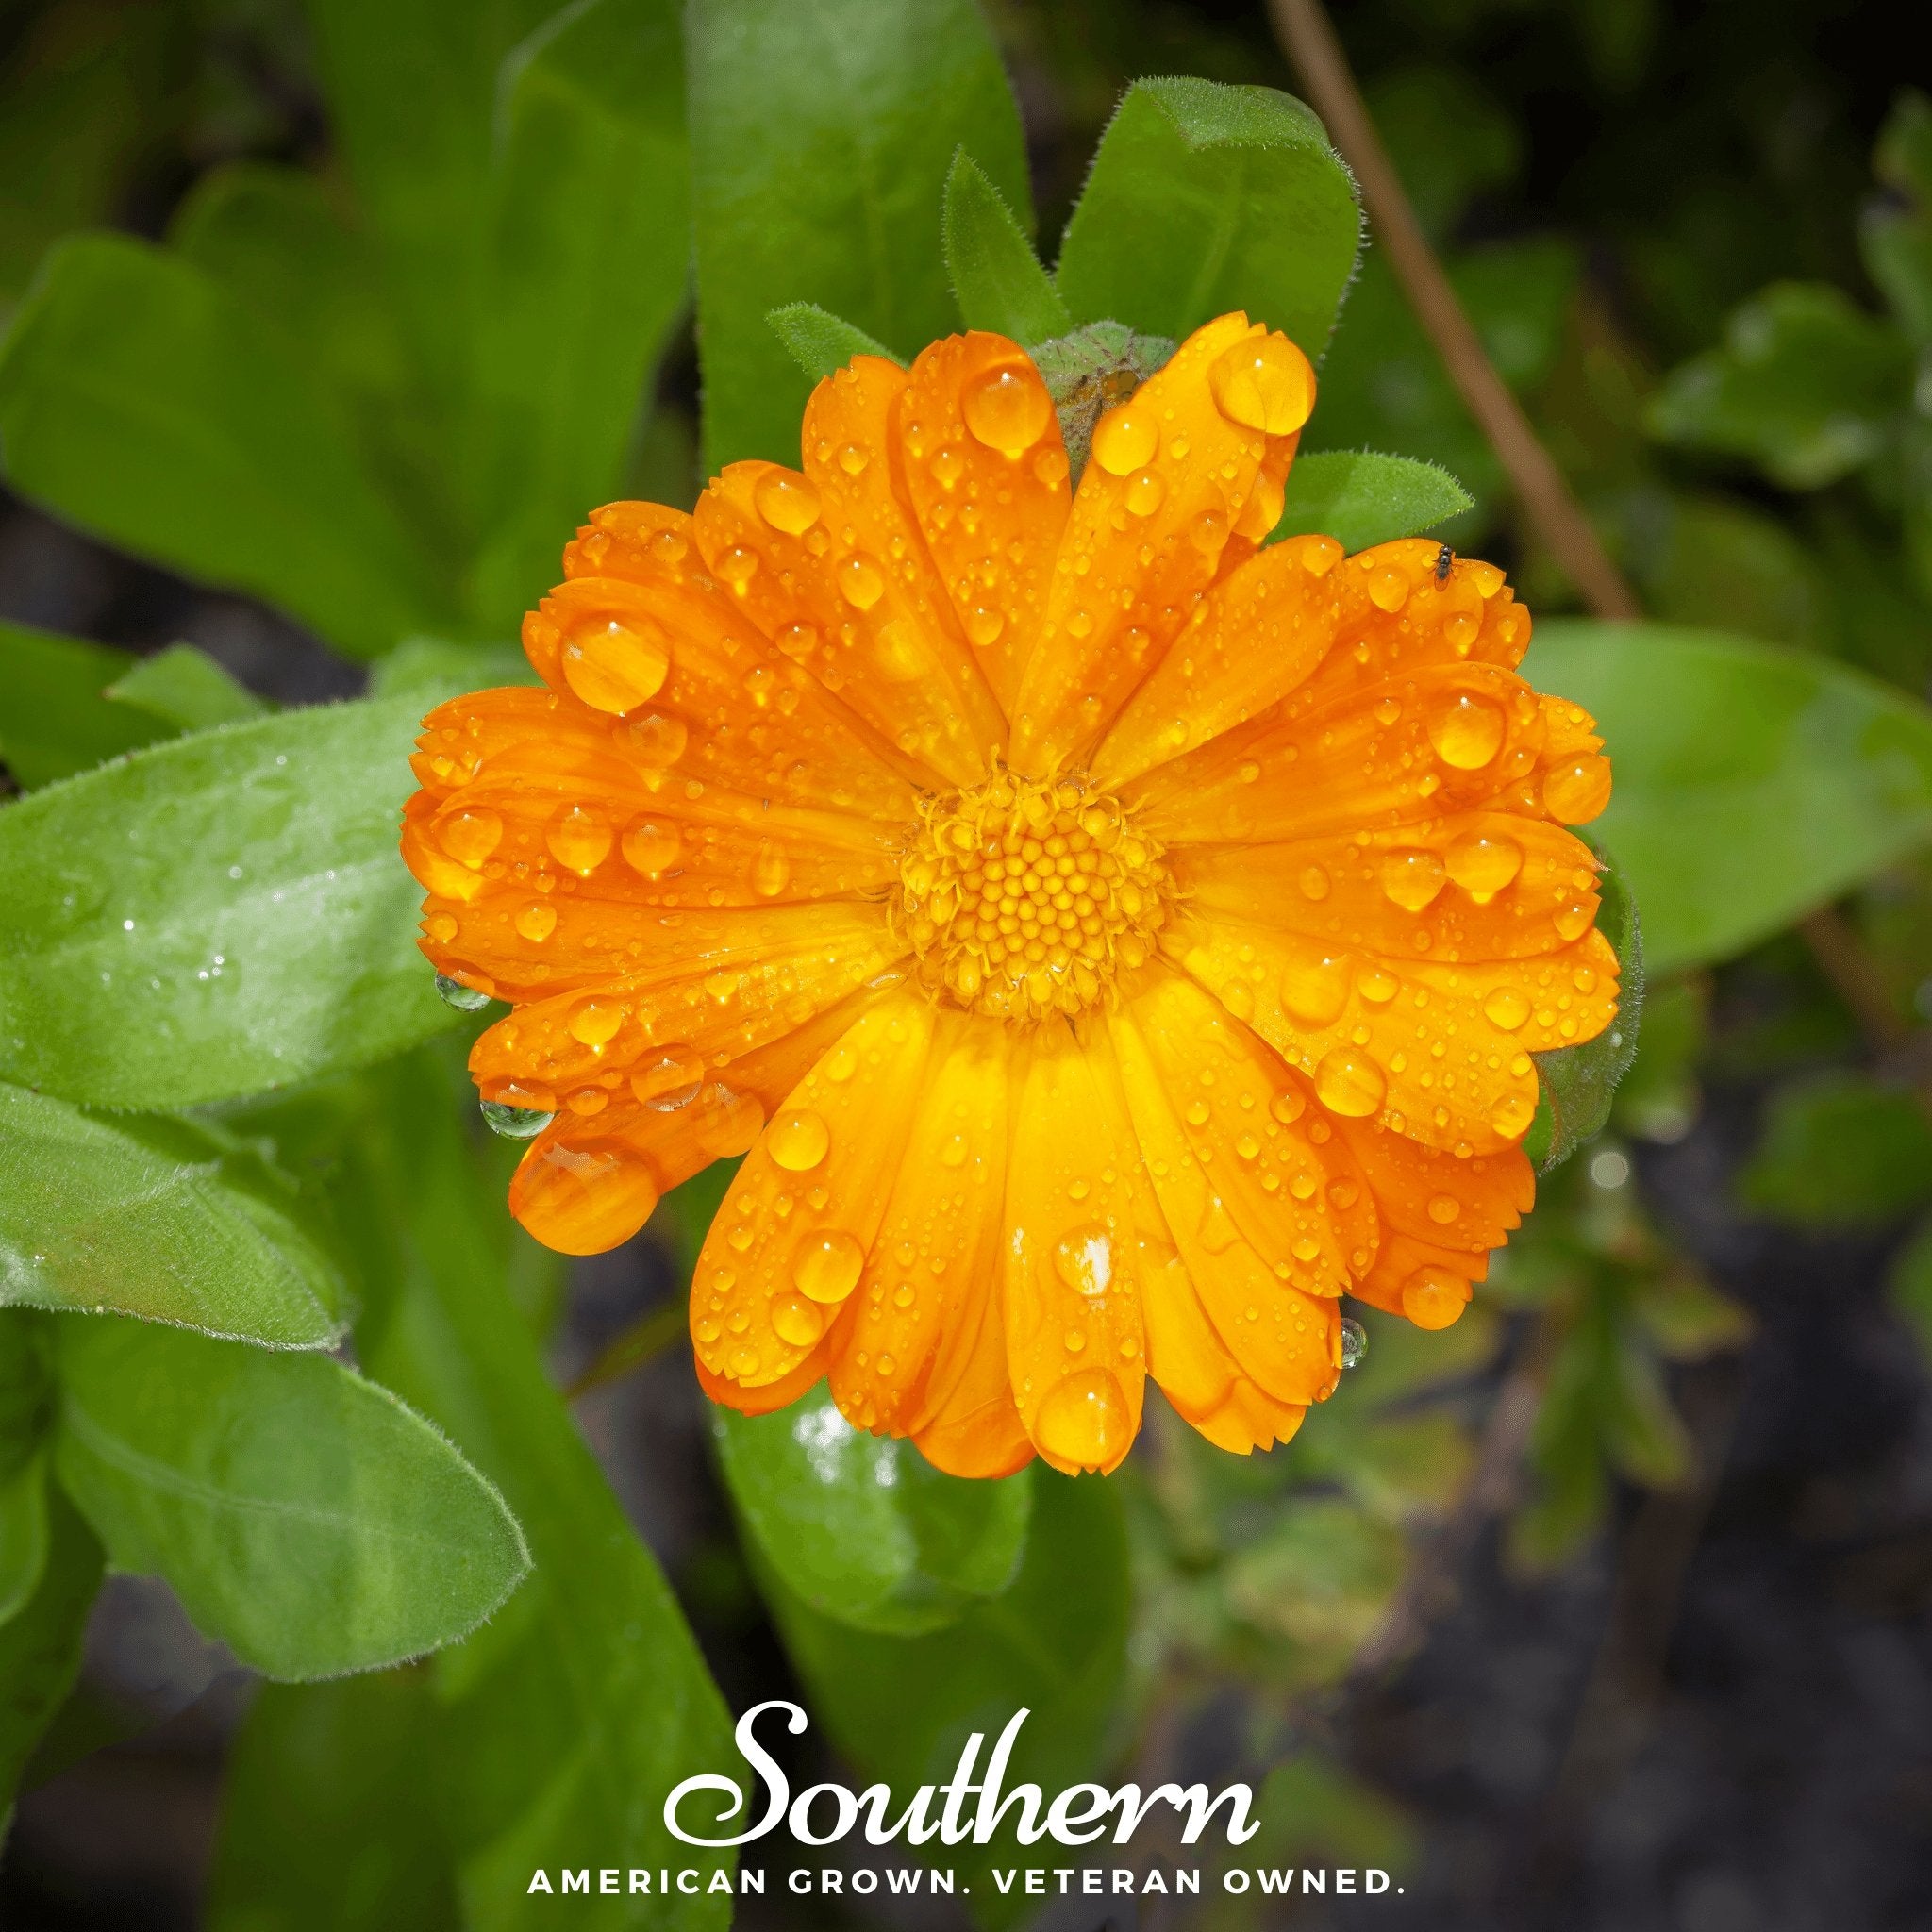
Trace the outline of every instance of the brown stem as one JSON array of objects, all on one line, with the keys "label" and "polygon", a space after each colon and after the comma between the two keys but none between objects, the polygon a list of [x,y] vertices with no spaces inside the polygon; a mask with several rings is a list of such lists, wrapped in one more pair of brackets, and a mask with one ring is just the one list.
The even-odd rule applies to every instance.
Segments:
[{"label": "brown stem", "polygon": [[1375,234],[1420,322],[1505,471],[1531,525],[1598,617],[1635,620],[1641,607],[1511,391],[1500,377],[1418,222],[1388,153],[1376,132],[1321,0],[1269,0],[1274,28],[1337,147],[1357,176]]}]

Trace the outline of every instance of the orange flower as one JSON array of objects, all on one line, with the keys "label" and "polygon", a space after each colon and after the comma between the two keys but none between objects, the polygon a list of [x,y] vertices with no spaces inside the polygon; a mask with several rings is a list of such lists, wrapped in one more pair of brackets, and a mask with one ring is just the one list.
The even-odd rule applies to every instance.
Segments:
[{"label": "orange flower", "polygon": [[565,553],[566,580],[525,623],[525,646],[548,689],[477,692],[426,720],[403,847],[427,895],[424,947],[440,971],[512,1005],[471,1057],[485,1102],[551,1114],[512,1181],[513,1212],[553,1248],[591,1254],[631,1236],[664,1191],[723,1155],[746,1155],[697,1264],[690,1308],[701,1381],[715,1399],[752,1413],[786,1405],[823,1377],[857,1426],[910,1437],[944,1471],[1000,1475],[1040,1454],[1062,1471],[1115,1467],[1137,1434],[1147,1375],[1207,1437],[1238,1452],[1286,1439],[1338,1379],[1344,1291],[1430,1328],[1452,1323],[1534,1193],[1521,1141],[1538,1100],[1532,1052],[1589,1040],[1615,1012],[1616,958],[1595,930],[1595,860],[1564,827],[1602,809],[1610,778],[1589,716],[1515,675],[1531,626],[1495,568],[1412,540],[1345,558],[1330,539],[1296,537],[1263,550],[1315,382],[1301,351],[1236,313],[1208,325],[1098,425],[1076,493],[1049,391],[1013,341],[978,332],[932,344],[908,370],[865,357],[816,388],[803,424],[803,471],[737,462],[711,482],[692,517],[645,503],[602,508]]}]

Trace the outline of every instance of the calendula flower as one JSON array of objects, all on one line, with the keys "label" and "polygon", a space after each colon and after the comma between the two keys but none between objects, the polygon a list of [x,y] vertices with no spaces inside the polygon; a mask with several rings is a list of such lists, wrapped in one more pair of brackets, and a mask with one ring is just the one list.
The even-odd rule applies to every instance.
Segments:
[{"label": "calendula flower", "polygon": [[717,1401],[759,1413],[824,1379],[855,1425],[908,1437],[942,1470],[1004,1474],[1038,1453],[1062,1471],[1113,1468],[1137,1434],[1146,1376],[1211,1441],[1240,1452],[1287,1438],[1339,1377],[1344,1292],[1432,1328],[1453,1322],[1534,1191],[1520,1142],[1538,1102],[1534,1052],[1589,1040],[1615,1011],[1616,958],[1594,929],[1596,861],[1570,831],[1607,802],[1610,774],[1587,714],[1515,675],[1531,626],[1495,568],[1412,540],[1348,558],[1325,537],[1265,547],[1315,381],[1299,349],[1236,313],[1208,324],[1096,425],[1077,491],[1049,389],[1015,342],[977,332],[932,344],[908,370],[866,357],[818,386],[804,416],[802,468],[732,463],[690,515],[634,502],[600,509],[565,553],[566,579],[525,623],[525,644],[546,687],[474,693],[426,720],[403,844],[427,896],[423,945],[440,972],[515,1008],[478,1039],[471,1064],[485,1103],[541,1127],[511,1184],[516,1216],[553,1248],[591,1254],[632,1235],[664,1191],[723,1155],[745,1155],[695,1268],[690,1311],[700,1380]]}]

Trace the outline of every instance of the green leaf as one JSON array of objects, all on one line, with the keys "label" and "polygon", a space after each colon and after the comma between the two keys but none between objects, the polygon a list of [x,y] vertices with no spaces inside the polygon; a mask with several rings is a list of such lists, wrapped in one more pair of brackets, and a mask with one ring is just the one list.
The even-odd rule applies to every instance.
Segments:
[{"label": "green leaf", "polygon": [[[652,1869],[696,1866],[705,1876],[728,1859],[672,1840],[660,1822],[663,1794],[686,1775],[732,1764],[728,1717],[658,1566],[632,1531],[546,1373],[539,1343],[504,1286],[508,1254],[531,1247],[503,1211],[503,1146],[466,1141],[460,1123],[475,1117],[459,1060],[425,1051],[349,1081],[251,1107],[250,1125],[274,1137],[285,1160],[315,1174],[363,1296],[357,1347],[368,1369],[439,1423],[503,1487],[529,1539],[536,1570],[502,1616],[436,1660],[439,1721],[433,1747],[467,1926],[489,1932],[551,1924],[554,1902],[525,1894],[532,1869],[582,1864],[592,1844],[599,1861]],[[667,1923],[657,1898],[622,1896],[582,1902],[573,1911],[596,1926],[658,1927]],[[720,1894],[691,1898],[673,1923],[683,1932],[725,1924],[730,1904]]]},{"label": "green leaf", "polygon": [[1448,472],[1430,462],[1368,452],[1339,451],[1297,457],[1289,473],[1283,512],[1269,541],[1291,535],[1314,533],[1334,537],[1350,555],[1382,542],[1419,533],[1474,508],[1474,499]]},{"label": "green leaf", "polygon": [[463,458],[481,498],[483,538],[467,599],[478,621],[508,630],[558,570],[558,552],[592,507],[618,495],[625,461],[666,335],[686,301],[691,224],[678,6],[675,0],[581,0],[557,13],[507,57],[495,88],[498,103],[468,443]]},{"label": "green leaf", "polygon": [[291,1218],[274,1174],[258,1156],[204,1125],[180,1120],[93,1117],[52,1097],[0,1082],[0,1305],[70,1310],[107,1310],[277,1348],[324,1348],[340,1338],[339,1288],[327,1260]]},{"label": "green leaf", "polygon": [[943,182],[958,148],[970,152],[1026,225],[1031,212],[1021,125],[991,34],[974,0],[696,0],[690,12],[690,104],[707,467],[754,456],[793,460],[808,386],[765,324],[771,310],[791,303],[813,303],[908,355],[953,330],[955,314],[940,243]]},{"label": "green leaf", "polygon": [[846,367],[858,356],[874,356],[902,365],[900,358],[861,330],[810,303],[795,303],[774,309],[766,320],[796,366],[815,383]]},{"label": "green leaf", "polygon": [[441,1837],[435,1792],[441,1769],[433,1751],[438,1714],[427,1672],[409,1668],[311,1685],[262,1687],[251,1705],[226,1761],[223,1811],[205,1919],[208,1932],[457,1932],[462,1922]]},{"label": "green leaf", "polygon": [[835,1620],[863,1629],[906,1636],[945,1627],[978,1602],[1006,1591],[1019,1565],[1031,1511],[1033,1487],[1023,1474],[999,1481],[967,1481],[934,1470],[909,1444],[859,1433],[847,1424],[823,1386],[809,1397],[767,1416],[748,1417],[713,1406],[713,1434],[734,1503],[766,1560],[798,1600]]},{"label": "green leaf", "polygon": [[1019,222],[979,164],[962,148],[955,156],[947,177],[942,220],[942,240],[947,270],[965,326],[1003,334],[1028,347],[1070,332],[1074,325],[1054,283],[1041,263]]},{"label": "green leaf", "polygon": [[[947,1778],[970,1731],[996,1737],[1022,1706],[1030,1710],[1008,1771],[1006,1790],[1029,1779],[1050,1793],[1093,1774],[1122,1689],[1131,1597],[1126,1540],[1115,1491],[1098,1478],[1066,1479],[1036,1464],[1023,1478],[1034,1486],[1032,1526],[1019,1574],[1008,1591],[942,1631],[897,1638],[857,1629],[807,1607],[768,1572],[760,1580],[794,1665],[807,1684],[812,1709],[840,1753],[867,1780],[884,1780],[897,1796],[893,1816],[916,1786]],[[984,1870],[1012,1852],[998,1839],[988,1848],[949,1847],[940,1856],[967,1874],[981,1924],[1008,1923],[1024,1906],[1001,1907]]]},{"label": "green leaf", "polygon": [[1617,1088],[1637,1052],[1643,1004],[1645,966],[1639,913],[1626,880],[1614,860],[1607,860],[1598,879],[1601,898],[1596,925],[1615,950],[1620,967],[1618,1008],[1610,1025],[1593,1039],[1579,1045],[1535,1054],[1540,1090],[1538,1112],[1524,1141],[1524,1152],[1543,1174],[1559,1165],[1607,1124]]},{"label": "green leaf", "polygon": [[1117,320],[1143,332],[1180,338],[1217,314],[1237,309],[1283,332],[1319,362],[1355,265],[1362,225],[1351,178],[1312,111],[1290,96],[1261,87],[1230,87],[1195,77],[1143,79],[1128,91],[1103,139],[1084,191],[1067,227],[1057,275],[1059,291],[1075,321]]},{"label": "green leaf", "polygon": [[58,1329],[61,1402],[55,1444],[59,1478],[121,1568],[163,1575],[199,1627],[269,1677],[303,1679],[370,1669],[421,1654],[459,1638],[495,1611],[529,1571],[529,1550],[503,1497],[437,1430],[387,1391],[325,1357],[281,1354],[110,1319],[68,1321]]},{"label": "green leaf", "polygon": [[165,252],[124,237],[79,236],[55,249],[0,352],[0,440],[8,478],[17,490],[93,534],[194,579],[264,597],[351,655],[374,656],[408,633],[431,628],[438,599],[428,573],[360,458],[352,426],[337,403],[313,382],[296,349],[197,269]]},{"label": "green leaf", "polygon": [[412,699],[308,708],[180,739],[42,791],[0,811],[0,1074],[88,1104],[171,1108],[236,1094],[384,1057],[453,1023],[413,943],[420,896],[396,850],[397,812],[414,783],[406,760],[421,711]]},{"label": "green leaf", "polygon": [[102,1550],[92,1532],[57,1485],[47,1491],[48,1535],[46,1555],[34,1595],[0,1626],[0,1807],[17,1790],[21,1774],[41,1737],[72,1689],[78,1673],[88,1612],[98,1588],[103,1565]]},{"label": "green leaf", "polygon": [[0,621],[0,758],[23,790],[32,790],[171,734],[167,722],[137,708],[109,699],[107,689],[139,661],[129,653]]},{"label": "green leaf", "polygon": [[196,730],[258,716],[270,709],[265,701],[241,685],[222,665],[191,644],[177,642],[148,658],[141,659],[106,690],[108,699],[137,706],[180,730]]},{"label": "green leaf", "polygon": [[1666,441],[1754,458],[1774,480],[1793,489],[1819,489],[1872,460],[1890,441],[1895,422],[1910,406],[1913,364],[1909,344],[1898,330],[1865,314],[1835,287],[1788,283],[1764,290],[1732,314],[1724,345],[1674,370],[1649,407],[1648,427]]},{"label": "green leaf", "polygon": [[1075,488],[1085,469],[1094,425],[1102,410],[1126,388],[1136,388],[1170,360],[1177,344],[1169,337],[1137,335],[1123,323],[1091,323],[1035,347],[1032,358],[1054,401]]},{"label": "green leaf", "polygon": [[1932,713],[1918,701],[1842,665],[1716,632],[1555,620],[1539,625],[1527,669],[1537,687],[1574,699],[1593,713],[1616,774],[1612,802],[1591,830],[1614,856],[1642,913],[1648,970],[1658,974],[1733,957],[1932,837]]},{"label": "green leaf", "polygon": [[1758,1148],[1739,1179],[1741,1199],[1772,1219],[1801,1226],[1885,1226],[1932,1200],[1932,1126],[1912,1091],[1882,1086],[1857,1074],[1834,1073],[1782,1091],[1773,1098]]},{"label": "green leaf", "polygon": [[42,1459],[37,1456],[0,1478],[0,1626],[5,1624],[30,1602],[44,1574],[49,1549],[49,1527],[46,1477]]}]

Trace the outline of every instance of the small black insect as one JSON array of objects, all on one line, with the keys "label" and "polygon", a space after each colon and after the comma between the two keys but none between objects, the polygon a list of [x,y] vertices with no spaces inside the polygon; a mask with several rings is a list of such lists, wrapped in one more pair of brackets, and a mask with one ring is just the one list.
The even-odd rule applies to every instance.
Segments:
[{"label": "small black insect", "polygon": [[1447,543],[1441,545],[1434,568],[1435,576],[1438,583],[1445,581],[1450,573],[1454,560],[1454,552]]}]

